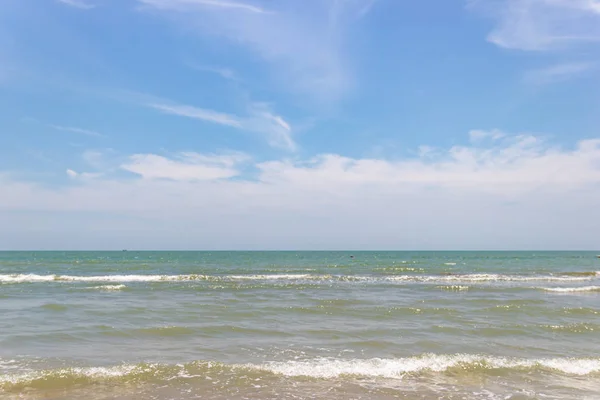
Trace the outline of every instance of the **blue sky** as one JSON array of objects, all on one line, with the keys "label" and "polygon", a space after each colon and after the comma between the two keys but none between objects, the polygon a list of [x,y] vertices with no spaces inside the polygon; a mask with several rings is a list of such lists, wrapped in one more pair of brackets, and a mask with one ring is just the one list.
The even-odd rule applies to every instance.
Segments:
[{"label": "blue sky", "polygon": [[5,0],[0,8],[0,249],[599,249],[600,200],[600,0],[42,0]]}]

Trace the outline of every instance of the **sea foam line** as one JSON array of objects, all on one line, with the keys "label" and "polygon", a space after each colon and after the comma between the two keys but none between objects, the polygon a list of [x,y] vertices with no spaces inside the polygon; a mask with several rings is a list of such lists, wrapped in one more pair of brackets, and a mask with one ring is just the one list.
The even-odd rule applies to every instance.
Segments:
[{"label": "sea foam line", "polygon": [[94,290],[111,291],[119,291],[127,288],[127,286],[123,284],[119,284],[117,285],[104,285],[89,287],[85,289],[89,289]]},{"label": "sea foam line", "polygon": [[320,359],[308,361],[298,361],[276,362],[261,366],[272,372],[288,376],[306,376],[320,378],[331,378],[346,375],[351,375],[390,378],[397,378],[408,373],[415,373],[427,371],[436,372],[444,372],[457,367],[475,370],[515,369],[517,370],[546,369],[573,375],[587,375],[593,373],[600,372],[600,359],[574,359],[564,358],[542,359],[515,359],[511,358],[465,354],[445,355],[438,355],[431,354],[415,357],[392,359],[343,360],[327,359]]},{"label": "sea foam line", "polygon": [[0,377],[0,393],[4,390],[21,390],[28,387],[44,387],[55,379],[65,386],[81,383],[81,378],[93,381],[117,380],[121,382],[131,380],[168,380],[180,378],[199,377],[223,373],[233,373],[240,372],[245,376],[253,373],[267,373],[289,377],[308,377],[322,379],[331,379],[348,376],[395,379],[403,379],[407,374],[432,373],[442,373],[458,368],[474,372],[483,372],[504,369],[519,371],[548,371],[577,376],[583,376],[600,373],[600,358],[559,358],[537,359],[513,358],[465,354],[444,355],[426,354],[420,356],[390,359],[342,359],[320,358],[302,361],[269,362],[261,364],[225,364],[217,362],[203,361],[173,365],[151,364],[124,365],[109,367],[70,368],[12,374],[6,374]]},{"label": "sea foam line", "polygon": [[588,292],[600,292],[600,286],[584,286],[582,287],[548,287],[540,288],[540,289],[551,292],[565,293]]},{"label": "sea foam line", "polygon": [[17,274],[0,274],[0,283],[7,284],[14,283],[60,282],[160,282],[195,281],[231,282],[242,281],[263,281],[344,282],[403,283],[449,283],[508,282],[530,282],[534,281],[553,282],[581,282],[596,279],[596,275],[592,276],[518,275],[488,274],[427,275],[366,276],[354,275],[306,274],[271,274],[249,275],[205,275],[197,274],[175,275],[114,275],[92,276],[57,275]]},{"label": "sea foam line", "polygon": [[467,274],[445,275],[406,275],[386,277],[387,280],[394,281],[434,282],[506,282],[504,281],[517,282],[543,281],[550,282],[573,282],[588,281],[595,278],[591,276],[565,276],[543,275],[528,276],[526,275],[516,275],[488,274],[482,273],[480,274]]}]

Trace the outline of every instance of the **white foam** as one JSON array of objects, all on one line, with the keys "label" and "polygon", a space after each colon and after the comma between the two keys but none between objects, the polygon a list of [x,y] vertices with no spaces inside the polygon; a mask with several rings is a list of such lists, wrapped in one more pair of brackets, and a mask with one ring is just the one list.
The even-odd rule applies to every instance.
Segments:
[{"label": "white foam", "polygon": [[116,275],[94,276],[51,275],[19,274],[13,274],[11,275],[0,275],[0,282],[5,283],[23,283],[46,282],[134,282],[149,282],[172,281],[195,280],[205,280],[209,278],[204,275]]},{"label": "white foam", "polygon": [[2,274],[0,277],[0,282],[5,283],[14,283],[37,282],[42,282],[51,281],[55,280],[55,275],[47,275],[25,274],[9,274],[11,275]]},{"label": "white foam", "polygon": [[386,278],[381,278],[365,276],[358,276],[348,275],[338,276],[323,274],[269,274],[247,275],[199,275],[195,274],[181,275],[116,275],[94,276],[50,275],[20,274],[13,274],[11,275],[0,275],[0,283],[24,283],[47,282],[152,282],[202,281],[219,281],[223,282],[248,281],[380,281]]},{"label": "white foam", "polygon": [[454,266],[458,263],[454,262],[447,262],[445,263],[443,264],[445,265],[450,266]]},{"label": "white foam", "polygon": [[451,285],[447,286],[437,286],[438,289],[450,291],[467,291],[471,289],[470,286],[460,285]]},{"label": "white foam", "polygon": [[571,359],[565,358],[543,359],[518,359],[488,356],[461,354],[454,355],[427,355],[416,357],[389,359],[346,360],[328,359],[321,359],[306,361],[297,361],[277,362],[266,364],[262,367],[275,373],[287,376],[304,376],[320,378],[332,378],[344,375],[354,375],[372,377],[395,378],[401,378],[404,374],[428,371],[435,372],[443,372],[454,367],[489,369],[523,369],[544,368],[572,375],[586,375],[593,373],[600,372],[600,359]]},{"label": "white foam", "polygon": [[[216,368],[219,372],[226,368],[269,372],[289,377],[310,377],[324,379],[329,379],[345,376],[355,376],[394,379],[402,379],[406,374],[428,372],[442,373],[453,368],[488,370],[505,369],[521,370],[544,369],[569,375],[583,376],[600,372],[600,359],[553,358],[549,359],[523,359],[464,354],[444,355],[426,354],[421,356],[391,359],[341,359],[321,358],[303,361],[272,362],[261,364],[238,364],[228,365],[212,362],[196,362],[189,364],[195,368]],[[123,365],[111,367],[70,368],[45,371],[31,371],[14,375],[6,374],[0,377],[0,384],[15,383],[47,378],[51,376],[83,376],[97,379],[118,378],[130,375],[142,376],[144,375],[155,376],[156,372],[162,370],[165,374],[169,369],[173,377],[185,378],[199,375],[190,375],[187,369],[188,364],[178,364],[174,366],[155,364],[140,364],[138,365]]]},{"label": "white foam", "polygon": [[[120,365],[122,366],[104,367],[71,368],[52,371],[64,377],[71,375],[72,376],[83,376],[90,378],[102,379],[123,377],[141,370],[140,366],[132,365]],[[38,379],[42,379],[48,376],[48,371],[29,371],[31,372],[11,375],[6,375],[0,378],[0,384],[10,383],[14,384],[25,381]],[[149,365],[147,369],[151,368],[153,366]]]},{"label": "white foam", "polygon": [[564,293],[579,292],[591,292],[600,291],[600,286],[585,286],[581,287],[547,287],[541,288],[541,289],[546,291]]},{"label": "white foam", "polygon": [[434,275],[406,275],[387,277],[388,280],[393,281],[426,282],[494,282],[501,281],[524,282],[537,281],[560,282],[571,282],[590,281],[592,277],[583,276],[579,277],[567,276],[535,275],[536,276],[516,275],[490,274],[458,274],[454,275],[444,275],[440,276]]},{"label": "white foam", "polygon": [[15,359],[1,359],[0,357],[0,370],[16,369],[20,367]]},{"label": "white foam", "polygon": [[529,282],[533,281],[548,282],[577,282],[594,280],[596,276],[564,276],[542,275],[529,276],[525,275],[479,274],[433,275],[413,275],[379,276],[344,275],[314,274],[273,274],[251,275],[201,275],[197,274],[177,275],[113,275],[91,276],[56,275],[16,274],[0,274],[0,283],[70,282],[117,282],[121,283],[134,282],[164,282],[187,281],[223,281],[227,282],[242,281],[297,281],[330,282],[335,281],[362,282],[423,283],[466,283],[489,282]]},{"label": "white foam", "polygon": [[127,286],[123,284],[118,284],[120,285],[104,285],[89,287],[88,289],[102,290],[105,291],[117,291],[125,289]]},{"label": "white foam", "polygon": [[321,280],[332,276],[328,275],[322,275],[300,274],[265,274],[261,275],[234,275],[226,276],[223,278],[234,280]]}]

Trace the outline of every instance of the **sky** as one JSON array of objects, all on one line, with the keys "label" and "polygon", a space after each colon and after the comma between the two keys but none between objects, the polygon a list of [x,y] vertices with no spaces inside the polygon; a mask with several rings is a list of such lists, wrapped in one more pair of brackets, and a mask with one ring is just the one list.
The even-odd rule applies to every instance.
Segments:
[{"label": "sky", "polygon": [[600,0],[3,0],[0,6],[0,249],[84,250],[139,249],[190,250],[580,250],[600,250]]}]

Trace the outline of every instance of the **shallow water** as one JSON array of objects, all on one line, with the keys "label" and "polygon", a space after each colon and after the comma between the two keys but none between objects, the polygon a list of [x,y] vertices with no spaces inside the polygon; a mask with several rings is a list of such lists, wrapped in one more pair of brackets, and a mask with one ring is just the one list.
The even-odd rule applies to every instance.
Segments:
[{"label": "shallow water", "polygon": [[0,398],[55,399],[246,399],[305,399],[312,398],[377,399],[600,399],[600,260],[591,252],[375,252],[355,253],[333,252],[128,252],[0,252]]}]

